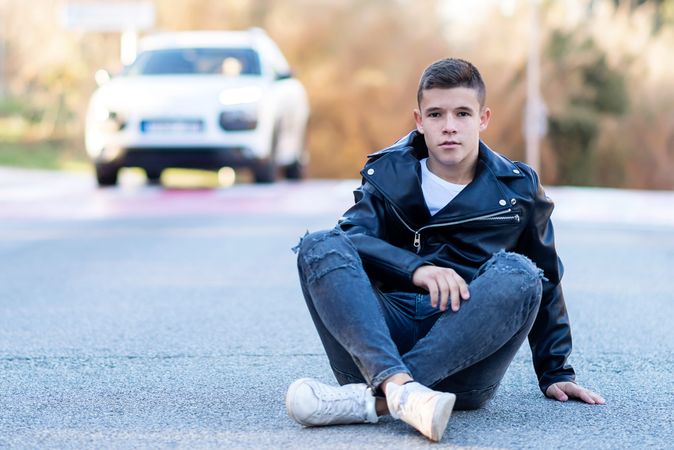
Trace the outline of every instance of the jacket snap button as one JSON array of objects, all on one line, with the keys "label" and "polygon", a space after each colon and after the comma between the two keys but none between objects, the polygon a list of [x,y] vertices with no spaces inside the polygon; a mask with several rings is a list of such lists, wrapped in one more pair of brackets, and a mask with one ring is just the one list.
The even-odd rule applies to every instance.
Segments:
[{"label": "jacket snap button", "polygon": [[511,205],[515,205],[517,202],[518,201],[514,198],[512,199],[511,200]]},{"label": "jacket snap button", "polygon": [[499,203],[501,206],[505,206],[507,202],[506,201],[502,199],[502,200],[499,201]]},{"label": "jacket snap button", "polygon": [[516,169],[513,169],[513,173],[518,174],[520,174],[520,170]]},{"label": "jacket snap button", "polygon": [[369,175],[373,175],[375,171],[373,168],[371,168],[367,170],[367,174]]}]

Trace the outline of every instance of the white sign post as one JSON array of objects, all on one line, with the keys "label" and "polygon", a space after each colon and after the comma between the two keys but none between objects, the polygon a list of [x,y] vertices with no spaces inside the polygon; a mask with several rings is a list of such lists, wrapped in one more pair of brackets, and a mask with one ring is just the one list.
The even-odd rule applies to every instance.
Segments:
[{"label": "white sign post", "polygon": [[540,58],[539,15],[538,4],[539,0],[530,0],[530,12],[531,18],[529,40],[529,53],[527,63],[527,92],[524,122],[526,149],[526,161],[535,171],[540,171],[540,141],[547,131],[547,118],[546,109],[540,89]]},{"label": "white sign post", "polygon": [[138,32],[153,27],[155,23],[155,7],[150,1],[126,2],[104,2],[86,2],[88,3],[72,2],[68,3],[63,10],[62,21],[65,28],[96,32],[121,32],[120,58],[122,63],[126,65],[131,63],[135,58]]}]

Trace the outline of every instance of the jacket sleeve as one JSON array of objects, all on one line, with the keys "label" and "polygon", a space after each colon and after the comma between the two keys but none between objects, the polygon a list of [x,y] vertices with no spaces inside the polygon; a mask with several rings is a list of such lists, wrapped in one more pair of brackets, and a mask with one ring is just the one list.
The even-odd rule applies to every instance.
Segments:
[{"label": "jacket sleeve", "polygon": [[369,275],[379,279],[389,279],[394,278],[403,283],[412,286],[412,275],[417,268],[425,264],[424,260],[416,254],[408,250],[396,246],[390,243],[387,237],[387,222],[385,200],[366,182],[354,192],[355,203],[340,219],[337,226],[343,230],[357,249],[365,267]]},{"label": "jacket sleeve", "polygon": [[532,177],[535,192],[531,217],[520,241],[520,251],[529,257],[544,271],[543,290],[540,308],[528,337],[532,353],[534,367],[539,381],[539,386],[543,394],[551,384],[562,381],[575,381],[574,369],[566,363],[572,349],[571,329],[561,285],[563,266],[555,250],[553,226],[550,219],[554,206],[551,200],[546,196],[535,172],[527,168]]}]

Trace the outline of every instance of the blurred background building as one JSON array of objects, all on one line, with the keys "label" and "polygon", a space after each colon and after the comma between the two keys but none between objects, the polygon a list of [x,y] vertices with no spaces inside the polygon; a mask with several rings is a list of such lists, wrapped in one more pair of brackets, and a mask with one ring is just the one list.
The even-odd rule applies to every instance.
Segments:
[{"label": "blurred background building", "polygon": [[[211,30],[264,28],[283,50],[309,94],[312,113],[309,131],[310,175],[316,177],[355,177],[367,154],[389,144],[413,127],[412,111],[419,74],[431,61],[450,56],[468,58],[480,68],[488,87],[487,102],[495,114],[484,138],[489,145],[515,159],[525,160],[525,107],[527,100],[527,69],[532,42],[538,47],[541,103],[537,115],[544,135],[540,147],[540,171],[546,184],[585,185],[674,190],[674,0],[395,0],[154,0],[155,24],[151,31]],[[95,87],[94,74],[98,68],[120,71],[120,33],[115,31],[88,31],[65,27],[63,9],[76,2],[64,0],[0,0],[0,164],[50,168],[87,167],[83,141],[83,125],[87,102]],[[537,4],[537,38],[532,41],[532,5]]]}]

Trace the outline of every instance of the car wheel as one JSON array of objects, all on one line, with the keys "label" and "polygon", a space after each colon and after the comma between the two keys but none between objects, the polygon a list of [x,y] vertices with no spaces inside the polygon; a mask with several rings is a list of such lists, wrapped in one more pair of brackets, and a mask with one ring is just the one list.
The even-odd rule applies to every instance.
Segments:
[{"label": "car wheel", "polygon": [[[306,170],[307,152],[306,150],[307,146],[307,137],[306,133],[304,133],[302,149],[299,151],[299,155],[295,161],[288,165],[284,166],[284,173],[286,178],[290,180],[300,180],[304,178],[306,174]],[[305,127],[306,130],[306,124]]]},{"label": "car wheel", "polygon": [[109,164],[99,164],[101,163],[95,165],[96,174],[97,182],[100,187],[113,186],[117,185],[118,177],[119,167]]},{"label": "car wheel", "polygon": [[284,167],[284,173],[286,178],[290,180],[300,180],[304,178],[305,174],[305,166],[300,161],[296,161]]},{"label": "car wheel", "polygon": [[257,183],[273,183],[276,179],[277,173],[277,169],[276,164],[272,157],[269,161],[259,161],[253,169],[254,181]]},{"label": "car wheel", "polygon": [[259,160],[253,168],[254,179],[256,183],[271,183],[275,181],[277,177],[276,150],[279,138],[279,127],[277,123],[274,129],[271,141],[269,158],[264,160]]},{"label": "car wheel", "polygon": [[146,175],[147,180],[149,184],[153,185],[157,185],[160,184],[160,180],[162,171],[160,170],[153,170],[145,169]]}]

